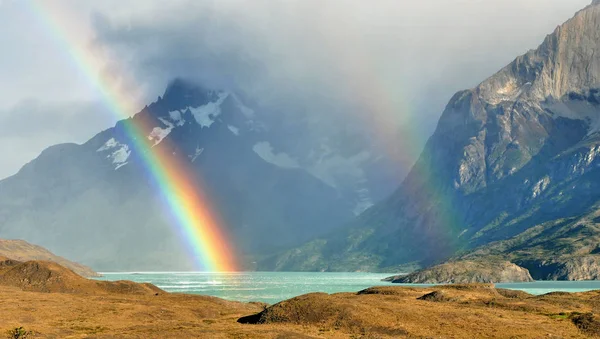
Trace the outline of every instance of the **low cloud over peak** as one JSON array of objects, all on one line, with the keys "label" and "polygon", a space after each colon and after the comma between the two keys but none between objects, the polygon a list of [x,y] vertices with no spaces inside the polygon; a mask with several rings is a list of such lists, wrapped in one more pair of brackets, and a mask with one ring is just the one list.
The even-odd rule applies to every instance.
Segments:
[{"label": "low cloud over peak", "polygon": [[[145,102],[149,103],[162,93],[167,83],[175,77],[191,78],[207,87],[226,89],[242,92],[267,111],[292,121],[301,120],[319,127],[341,122],[359,128],[376,125],[377,133],[393,133],[406,130],[417,136],[411,140],[417,150],[431,132],[445,104],[455,91],[475,85],[513,59],[536,45],[559,24],[588,4],[589,0],[519,0],[498,1],[435,0],[431,1],[383,0],[376,3],[354,0],[319,1],[315,0],[272,1],[264,0],[203,1],[177,0],[166,3],[141,0],[123,1],[63,0],[52,5],[69,9],[69,18],[78,18],[83,45],[105,56],[107,64],[113,63],[116,76],[126,76],[145,93]],[[0,32],[0,43],[5,47],[0,72],[4,80],[0,87],[0,121],[15,118],[24,99],[33,98],[53,112],[54,105],[45,102],[97,102],[100,98],[70,56],[69,46],[63,44],[25,3],[9,1],[0,3],[0,20],[6,29]],[[14,146],[15,140],[0,135],[0,145],[14,149],[2,177],[15,172],[23,161],[40,150],[29,143]],[[85,111],[76,116],[57,113],[60,117],[82,125],[78,130],[101,130],[106,122],[85,119]],[[58,130],[61,136],[53,139],[38,138],[36,143],[82,140],[72,129]],[[107,119],[114,123],[115,116],[111,114]],[[44,49],[44,57],[40,59],[40,48]],[[23,20],[32,23],[23,27]]]}]

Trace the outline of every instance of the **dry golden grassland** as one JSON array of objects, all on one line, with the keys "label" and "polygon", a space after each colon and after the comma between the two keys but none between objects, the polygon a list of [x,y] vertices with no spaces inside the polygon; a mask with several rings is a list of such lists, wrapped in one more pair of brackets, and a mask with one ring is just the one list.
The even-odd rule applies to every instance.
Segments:
[{"label": "dry golden grassland", "polygon": [[582,338],[600,335],[600,319],[594,314],[600,311],[600,291],[573,294],[556,293],[535,297],[526,293],[497,289],[491,284],[458,285],[427,288],[411,288],[395,286],[371,288],[357,293],[340,293],[331,295],[320,293],[304,295],[270,306],[258,303],[240,303],[204,296],[167,293],[152,285],[129,282],[103,282],[86,279],[55,263],[34,261],[22,263],[14,260],[0,260],[0,337],[13,338],[362,338],[400,338],[404,337],[443,338]]}]

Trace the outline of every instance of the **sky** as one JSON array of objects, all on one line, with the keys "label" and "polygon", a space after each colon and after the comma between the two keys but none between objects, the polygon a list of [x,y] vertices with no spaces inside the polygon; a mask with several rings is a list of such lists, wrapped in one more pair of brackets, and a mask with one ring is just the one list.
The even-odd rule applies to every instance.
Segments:
[{"label": "sky", "polygon": [[[414,133],[411,147],[417,151],[432,132],[446,103],[456,91],[473,87],[528,50],[537,47],[548,34],[577,11],[589,4],[591,0],[365,0],[177,0],[166,2],[143,0],[0,0],[0,179],[12,175],[49,145],[66,142],[81,143],[115,123],[118,118],[103,99],[93,76],[111,75],[108,86],[117,86],[132,98],[131,115],[157,98],[173,77],[184,77],[198,81],[207,87],[241,91],[274,114],[287,114],[290,120],[298,113],[316,118],[336,112],[352,118],[375,119],[380,126],[399,126]],[[79,56],[84,56],[88,71],[82,70]]]}]

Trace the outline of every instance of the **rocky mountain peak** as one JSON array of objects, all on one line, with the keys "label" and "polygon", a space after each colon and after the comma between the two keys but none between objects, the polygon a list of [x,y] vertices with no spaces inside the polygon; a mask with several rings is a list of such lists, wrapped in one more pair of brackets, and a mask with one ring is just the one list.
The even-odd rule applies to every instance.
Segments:
[{"label": "rocky mountain peak", "polygon": [[[538,48],[518,57],[514,61],[474,89],[460,92],[452,98],[441,118],[436,132],[432,138],[431,145],[426,152],[436,168],[451,169],[451,174],[439,174],[449,184],[464,193],[470,194],[519,171],[534,158],[558,152],[561,147],[580,140],[580,136],[598,129],[600,125],[600,100],[597,95],[600,84],[600,6],[589,6],[578,13],[548,36]],[[577,132],[570,133],[568,138],[560,137],[559,129],[576,127]],[[568,118],[570,123],[557,118]]]},{"label": "rocky mountain peak", "polygon": [[218,98],[219,91],[213,90],[209,90],[194,82],[180,78],[176,78],[169,83],[161,100],[156,103],[162,107],[171,110],[178,110],[187,107],[198,107],[214,101]]},{"label": "rocky mountain peak", "polygon": [[575,16],[559,27],[545,39],[538,49],[530,51],[481,84],[477,89],[482,99],[491,104],[498,104],[504,101],[512,101],[527,98],[533,100],[542,101],[549,98],[559,99],[573,91],[598,87],[600,83],[600,21],[600,13],[599,0],[595,0],[592,5],[578,12]]}]

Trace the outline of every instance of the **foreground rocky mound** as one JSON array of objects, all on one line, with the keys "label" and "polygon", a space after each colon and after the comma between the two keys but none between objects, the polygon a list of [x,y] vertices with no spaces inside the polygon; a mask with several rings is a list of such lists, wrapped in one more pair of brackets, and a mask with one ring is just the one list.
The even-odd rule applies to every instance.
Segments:
[{"label": "foreground rocky mound", "polygon": [[522,292],[494,288],[494,284],[459,284],[427,288],[419,288],[392,286],[370,288],[356,293],[341,293],[330,295],[322,293],[312,293],[287,300],[266,308],[260,313],[240,318],[238,322],[245,324],[256,324],[261,326],[278,325],[317,327],[324,333],[344,333],[351,337],[368,335],[379,338],[420,337],[491,338],[521,337],[525,338],[554,337],[584,338],[590,335],[600,335],[598,317],[591,313],[598,305],[599,291],[575,294],[557,293],[535,296]]},{"label": "foreground rocky mound", "polygon": [[506,261],[453,261],[438,265],[403,276],[397,276],[384,279],[396,283],[442,284],[462,283],[495,283],[518,282],[530,282],[534,281],[528,270]]},{"label": "foreground rocky mound", "polygon": [[40,246],[31,244],[22,240],[12,240],[0,239],[0,257],[9,258],[18,261],[23,261],[38,260],[54,262],[69,269],[82,276],[87,277],[96,277],[100,275],[95,272],[89,267],[73,262],[52,253],[46,249]]},{"label": "foreground rocky mound", "polygon": [[141,284],[128,281],[120,281],[114,282],[90,280],[80,276],[74,272],[53,262],[43,261],[36,261],[20,262],[8,259],[0,262],[0,285],[7,286],[17,287],[25,291],[41,292],[78,293],[96,294],[101,293],[113,293],[147,295],[152,295],[165,292],[151,284]]},{"label": "foreground rocky mound", "polygon": [[74,276],[73,272],[45,262],[9,263],[0,262],[0,338],[21,338],[196,338],[274,338],[278,336],[294,338],[295,330],[290,328],[268,329],[261,331],[250,328],[245,329],[234,321],[241,316],[261,310],[263,306],[257,303],[243,303],[226,301],[218,298],[196,295],[172,294],[163,292],[151,285],[128,282],[97,282]]}]

